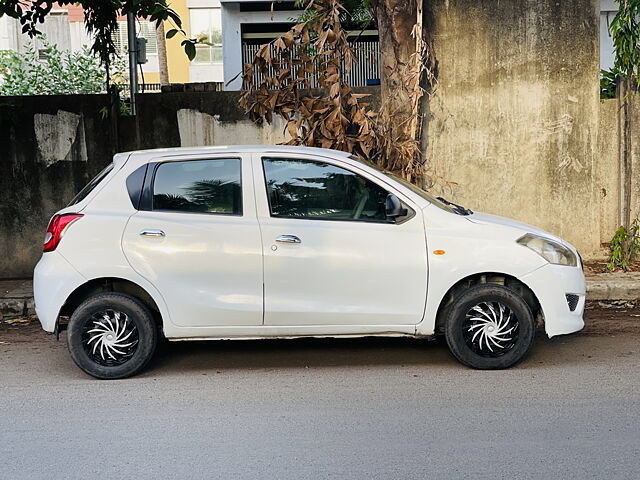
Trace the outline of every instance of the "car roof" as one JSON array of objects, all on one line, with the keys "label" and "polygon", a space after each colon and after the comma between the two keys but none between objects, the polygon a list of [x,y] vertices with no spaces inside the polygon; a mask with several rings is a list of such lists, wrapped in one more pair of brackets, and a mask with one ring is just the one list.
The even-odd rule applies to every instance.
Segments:
[{"label": "car roof", "polygon": [[330,155],[336,157],[349,158],[352,153],[337,150],[321,148],[301,146],[277,145],[226,145],[223,146],[183,147],[152,149],[128,152],[120,155],[131,155],[131,157],[142,158],[171,156],[178,155],[193,155],[211,153],[218,153],[226,151],[236,153],[278,153],[305,154]]}]

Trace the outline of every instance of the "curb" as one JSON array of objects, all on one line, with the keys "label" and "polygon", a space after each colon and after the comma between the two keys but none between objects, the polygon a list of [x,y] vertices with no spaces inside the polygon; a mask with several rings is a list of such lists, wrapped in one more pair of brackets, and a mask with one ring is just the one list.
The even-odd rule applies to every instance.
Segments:
[{"label": "curb", "polygon": [[35,314],[35,303],[33,298],[24,299],[20,298],[21,299],[4,299],[0,300],[0,320],[4,317],[26,316]]},{"label": "curb", "polygon": [[617,272],[613,273],[608,273],[586,276],[587,286],[587,301],[594,301],[636,300],[640,300],[640,272]]}]

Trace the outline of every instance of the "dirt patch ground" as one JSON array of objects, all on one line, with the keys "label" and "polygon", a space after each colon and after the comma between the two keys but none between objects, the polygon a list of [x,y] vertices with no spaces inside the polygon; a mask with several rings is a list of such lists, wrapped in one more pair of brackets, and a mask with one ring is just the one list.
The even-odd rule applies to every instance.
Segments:
[{"label": "dirt patch ground", "polygon": [[[584,270],[585,274],[595,274],[602,273],[619,272],[623,270],[617,268],[613,270],[608,270],[607,267],[608,261],[589,261],[584,263]],[[640,261],[636,261],[630,263],[628,271],[635,272],[640,272]]]}]

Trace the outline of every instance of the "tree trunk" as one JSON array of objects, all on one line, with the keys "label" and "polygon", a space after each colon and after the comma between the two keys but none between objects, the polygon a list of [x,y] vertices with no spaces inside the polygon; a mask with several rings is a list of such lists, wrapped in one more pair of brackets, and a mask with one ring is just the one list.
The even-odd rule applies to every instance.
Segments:
[{"label": "tree trunk", "polygon": [[432,79],[429,69],[429,51],[423,21],[422,0],[379,0],[377,4],[377,16],[381,56],[381,95],[382,103],[380,119],[384,133],[385,167],[420,185],[423,174],[422,152],[420,147],[421,125],[420,107],[424,89],[424,78]]},{"label": "tree trunk", "polygon": [[158,54],[159,72],[160,82],[161,86],[170,85],[169,79],[167,57],[166,46],[165,31],[163,22],[160,22],[156,29],[157,50]]}]

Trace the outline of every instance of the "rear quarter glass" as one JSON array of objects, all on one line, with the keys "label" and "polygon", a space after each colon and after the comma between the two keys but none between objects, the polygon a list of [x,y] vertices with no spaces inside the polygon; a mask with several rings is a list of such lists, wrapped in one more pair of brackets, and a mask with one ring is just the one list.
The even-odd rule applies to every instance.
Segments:
[{"label": "rear quarter glass", "polygon": [[67,206],[67,207],[75,205],[79,203],[87,197],[106,177],[114,168],[114,163],[111,163],[106,167],[97,175],[83,188],[80,191],[71,201]]}]

